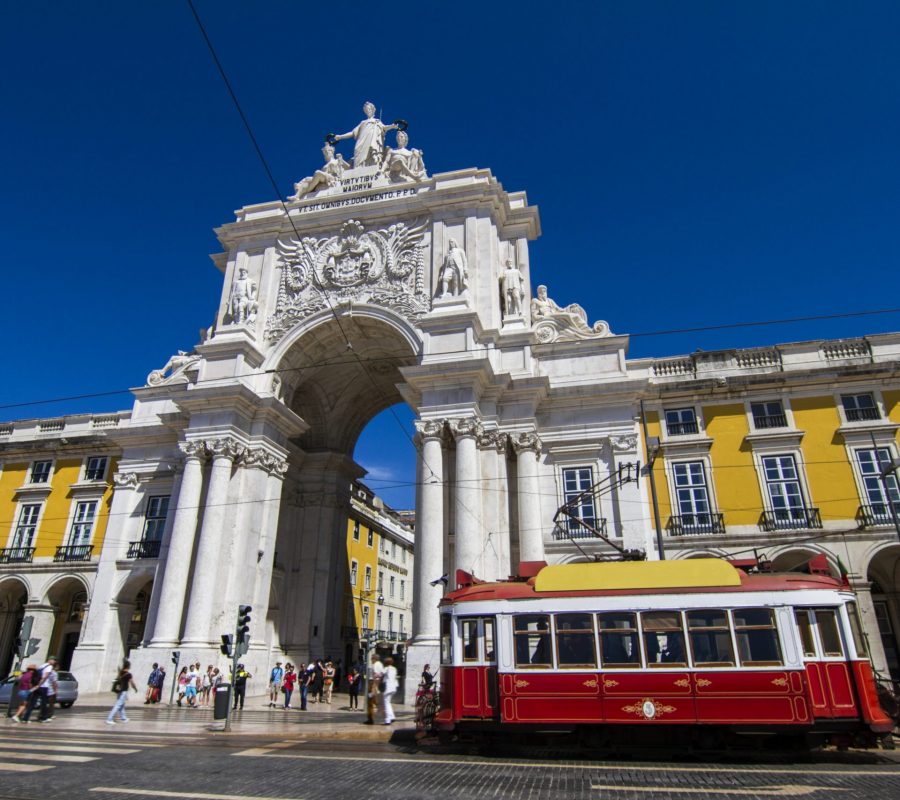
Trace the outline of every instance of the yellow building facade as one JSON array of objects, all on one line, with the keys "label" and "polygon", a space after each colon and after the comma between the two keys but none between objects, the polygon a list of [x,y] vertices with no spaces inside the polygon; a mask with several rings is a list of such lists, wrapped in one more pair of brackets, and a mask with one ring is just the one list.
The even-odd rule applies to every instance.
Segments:
[{"label": "yellow building facade", "polygon": [[882,672],[900,678],[900,529],[894,520],[900,505],[896,470],[900,424],[900,380],[896,373],[896,334],[859,339],[790,344],[751,350],[723,351],[653,361],[644,410],[647,432],[644,456],[653,469],[665,557],[683,558],[704,555],[758,559],[780,570],[804,569],[812,557],[824,556],[833,574],[847,573],[865,611],[866,626],[875,664]]}]

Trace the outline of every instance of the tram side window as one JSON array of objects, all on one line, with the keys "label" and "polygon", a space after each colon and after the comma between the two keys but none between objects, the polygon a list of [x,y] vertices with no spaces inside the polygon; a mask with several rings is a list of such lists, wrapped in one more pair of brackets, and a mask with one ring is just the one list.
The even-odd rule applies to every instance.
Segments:
[{"label": "tram side window", "polygon": [[514,627],[516,662],[517,667],[552,667],[552,651],[550,637],[549,615],[519,615],[514,618]]},{"label": "tram side window", "polygon": [[598,624],[600,631],[601,661],[604,667],[617,668],[639,668],[641,663],[636,614],[627,612],[610,612],[598,614]]},{"label": "tram side window", "polygon": [[645,649],[648,668],[680,667],[687,666],[684,635],[680,613],[675,611],[654,611],[641,613],[641,623],[643,628]]},{"label": "tram side window", "polygon": [[462,622],[462,636],[463,658],[464,662],[478,661],[478,619],[464,619]]},{"label": "tram side window", "polygon": [[715,609],[687,612],[687,621],[692,654],[695,666],[702,667],[719,667],[734,666],[735,662],[727,611]]},{"label": "tram side window", "polygon": [[843,648],[839,631],[837,626],[836,609],[816,609],[815,614],[816,622],[825,657],[844,657]]},{"label": "tram side window", "polygon": [[733,614],[738,650],[742,665],[747,666],[781,666],[783,662],[773,610],[765,608],[734,609]]},{"label": "tram side window", "polygon": [[485,618],[483,622],[484,624],[484,640],[485,654],[484,659],[488,662],[495,662],[494,637],[494,618]]},{"label": "tram side window", "polygon": [[866,640],[863,633],[856,602],[848,602],[847,608],[850,624],[850,628],[858,658],[866,658],[869,654]]},{"label": "tram side window", "polygon": [[452,620],[450,614],[441,614],[441,632],[440,641],[441,663],[449,666],[452,662],[451,639],[451,630]]},{"label": "tram side window", "polygon": [[816,650],[812,625],[811,612],[804,609],[795,609],[795,617],[800,633],[803,650],[804,657],[816,657]]},{"label": "tram side window", "polygon": [[561,668],[588,667],[596,667],[595,640],[592,615],[585,613],[574,613],[570,614],[557,614],[555,618],[558,665]]}]

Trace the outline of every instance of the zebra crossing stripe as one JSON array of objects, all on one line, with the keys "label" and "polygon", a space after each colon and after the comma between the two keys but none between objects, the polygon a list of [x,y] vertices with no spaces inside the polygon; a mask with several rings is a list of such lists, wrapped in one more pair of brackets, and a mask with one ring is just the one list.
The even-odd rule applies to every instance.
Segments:
[{"label": "zebra crossing stripe", "polygon": [[0,759],[27,759],[45,762],[74,763],[84,763],[98,760],[99,756],[89,756],[67,755],[52,753],[45,753],[34,751],[27,753],[0,750]]}]

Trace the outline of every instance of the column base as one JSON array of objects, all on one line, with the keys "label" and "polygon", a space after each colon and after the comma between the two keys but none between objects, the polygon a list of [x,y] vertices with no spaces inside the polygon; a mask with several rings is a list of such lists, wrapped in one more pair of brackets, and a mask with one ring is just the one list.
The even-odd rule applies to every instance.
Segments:
[{"label": "column base", "polygon": [[406,649],[405,672],[405,678],[403,686],[403,697],[402,702],[410,708],[414,708],[417,690],[425,664],[429,664],[435,679],[439,681],[440,663],[440,647],[438,639],[421,639],[410,643]]}]

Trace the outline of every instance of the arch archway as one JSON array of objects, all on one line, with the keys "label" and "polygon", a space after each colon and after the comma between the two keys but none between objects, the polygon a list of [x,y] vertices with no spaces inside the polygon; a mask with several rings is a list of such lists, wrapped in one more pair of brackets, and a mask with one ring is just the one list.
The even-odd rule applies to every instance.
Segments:
[{"label": "arch archway", "polygon": [[[875,626],[884,651],[885,663],[892,679],[900,681],[900,544],[890,544],[877,550],[870,559],[866,575],[871,584],[871,597],[875,620]],[[875,630],[867,630],[870,637],[877,635]]]},{"label": "arch archway", "polygon": [[52,634],[49,638],[48,655],[56,654],[61,669],[66,670],[70,668],[73,653],[79,642],[89,600],[88,586],[80,576],[67,576],[57,580],[48,587],[45,597],[45,603],[53,609],[54,619]]},{"label": "arch archway", "polygon": [[0,677],[4,677],[10,673],[16,662],[15,641],[24,617],[24,609],[28,596],[28,588],[24,582],[16,577],[11,577],[0,582]]},{"label": "arch archway", "polygon": [[379,413],[404,400],[402,367],[417,364],[422,344],[409,324],[386,309],[355,305],[350,313],[345,307],[337,315],[320,315],[308,321],[270,361],[282,381],[284,403],[310,427],[292,442],[300,449],[286,477],[282,495],[275,569],[272,590],[268,605],[268,620],[275,628],[280,649],[288,658],[299,661],[326,656],[343,657],[348,645],[342,639],[350,581],[346,550],[347,523],[353,482],[363,477],[366,471],[353,460],[354,447],[365,426]]}]

